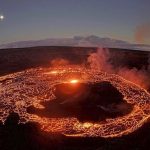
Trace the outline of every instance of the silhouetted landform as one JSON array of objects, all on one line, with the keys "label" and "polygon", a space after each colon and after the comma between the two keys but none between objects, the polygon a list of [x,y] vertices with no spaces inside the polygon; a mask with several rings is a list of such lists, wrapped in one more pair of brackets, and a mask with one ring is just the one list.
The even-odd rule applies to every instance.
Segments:
[{"label": "silhouetted landform", "polygon": [[59,117],[75,117],[80,121],[84,122],[87,121],[94,122],[99,121],[103,121],[107,118],[111,118],[126,115],[124,114],[130,113],[133,107],[132,105],[123,100],[123,96],[110,82],[102,81],[104,82],[96,83],[78,83],[76,84],[64,83],[56,85],[54,93],[56,97],[56,99],[50,101],[44,102],[41,104],[46,108],[44,109],[38,109],[31,106],[28,109],[28,113],[31,113],[36,114],[39,116],[52,118]]},{"label": "silhouetted landform", "polygon": [[146,123],[143,127],[128,135],[118,138],[101,138],[96,137],[94,138],[88,137],[82,138],[84,137],[66,137],[62,135],[46,133],[47,132],[40,131],[39,126],[38,124],[32,123],[30,122],[26,124],[18,124],[19,118],[19,116],[15,113],[11,113],[7,119],[4,125],[0,124],[0,149],[3,150],[49,150],[53,149],[58,150],[82,150],[86,149],[91,150],[138,150],[144,150],[149,149],[150,143],[150,122]]},{"label": "silhouetted landform", "polygon": [[1,123],[0,128],[0,149],[3,150],[43,150],[54,149],[58,147],[57,143],[62,142],[58,140],[62,137],[60,135],[58,136],[57,134],[53,135],[49,135],[45,133],[40,131],[39,126],[38,124],[32,123],[22,124],[18,124],[19,120],[19,118],[18,114],[14,113],[11,113],[4,124],[3,126]]},{"label": "silhouetted landform", "polygon": [[[21,71],[25,69],[42,66],[48,66],[48,68],[51,64],[50,61],[56,58],[62,58],[67,59],[70,63],[75,64],[87,63],[86,62],[87,58],[91,52],[96,52],[97,48],[79,47],[70,47],[48,46],[46,47],[39,47],[23,48],[3,49],[0,50],[0,75],[2,75],[15,72],[17,71]],[[132,68],[134,67],[139,69],[148,67],[148,59],[150,52],[146,51],[129,50],[125,49],[109,49],[109,50],[111,54],[111,59],[109,60],[114,66],[121,67],[126,66],[124,67]]]}]

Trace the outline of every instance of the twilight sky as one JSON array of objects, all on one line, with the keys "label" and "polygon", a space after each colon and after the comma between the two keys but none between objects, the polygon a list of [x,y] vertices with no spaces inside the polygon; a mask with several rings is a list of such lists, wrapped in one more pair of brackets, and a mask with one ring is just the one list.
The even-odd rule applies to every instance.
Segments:
[{"label": "twilight sky", "polygon": [[90,35],[96,35],[102,37],[107,37],[119,39],[124,40],[131,42],[135,42],[134,37],[135,31],[138,26],[146,22],[150,22],[150,0],[0,0],[0,15],[4,15],[5,19],[0,21],[0,44],[5,43],[17,41],[28,40],[32,40],[49,38],[58,37],[72,37],[77,35],[81,35],[85,36]]}]

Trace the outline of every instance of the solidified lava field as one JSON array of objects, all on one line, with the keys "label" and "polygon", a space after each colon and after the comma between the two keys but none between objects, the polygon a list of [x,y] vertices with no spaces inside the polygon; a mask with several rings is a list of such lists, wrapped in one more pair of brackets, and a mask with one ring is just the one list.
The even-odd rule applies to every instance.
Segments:
[{"label": "solidified lava field", "polygon": [[[0,77],[0,121],[5,122],[10,112],[14,112],[18,113],[20,118],[19,122],[22,123],[30,122],[30,121],[39,123],[41,130],[48,132],[59,133],[67,136],[96,137],[117,137],[131,133],[141,127],[150,117],[150,94],[144,89],[133,83],[128,81],[117,75],[99,71],[87,69],[79,66],[69,65],[65,67],[53,68],[38,68],[25,70],[20,72],[7,75]],[[78,118],[74,117],[48,117],[40,116],[36,114],[28,113],[26,108],[32,107],[43,110],[45,109],[45,106],[41,104],[44,102],[52,101],[56,98],[55,91],[57,85],[64,83],[76,85],[80,83],[90,83],[94,84],[99,83],[104,81],[108,82],[116,88],[123,96],[123,100],[130,104],[134,106],[131,112],[121,116],[111,118],[107,118],[101,122],[101,120],[94,122],[87,121],[81,122]]]}]

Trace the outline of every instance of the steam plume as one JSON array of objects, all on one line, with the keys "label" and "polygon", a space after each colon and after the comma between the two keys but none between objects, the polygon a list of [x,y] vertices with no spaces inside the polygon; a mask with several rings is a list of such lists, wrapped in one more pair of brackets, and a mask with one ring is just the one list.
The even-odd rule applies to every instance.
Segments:
[{"label": "steam plume", "polygon": [[65,59],[61,58],[57,58],[55,59],[54,59],[51,61],[51,65],[54,67],[64,66],[69,64],[69,61]]},{"label": "steam plume", "polygon": [[[96,53],[91,53],[87,60],[90,65],[91,69],[101,70],[106,72],[111,73],[117,74],[132,82],[137,84],[141,86],[146,89],[148,89],[150,86],[148,81],[149,79],[148,71],[144,69],[139,70],[135,68],[130,69],[126,67],[114,67],[111,63],[111,55],[109,51],[107,49],[99,48]],[[149,64],[150,64],[150,56],[149,58]],[[149,69],[150,69],[150,65],[149,65]],[[115,57],[114,55],[113,57]]]},{"label": "steam plume", "polygon": [[92,53],[88,58],[88,63],[89,63],[91,68],[96,70],[99,69],[103,71],[110,72],[108,73],[113,72],[113,66],[109,63],[108,63],[110,58],[110,54],[108,50],[106,49],[104,50],[103,48],[99,48],[96,53]]},{"label": "steam plume", "polygon": [[142,24],[138,26],[137,26],[135,34],[135,38],[136,42],[141,43],[147,42],[145,41],[149,39],[150,39],[150,23],[144,23],[146,24]]}]

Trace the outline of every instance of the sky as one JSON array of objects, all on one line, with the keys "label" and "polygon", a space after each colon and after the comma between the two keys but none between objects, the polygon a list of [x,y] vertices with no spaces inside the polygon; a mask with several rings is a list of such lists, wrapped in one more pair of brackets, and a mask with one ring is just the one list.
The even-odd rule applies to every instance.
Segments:
[{"label": "sky", "polygon": [[81,36],[96,35],[102,37],[108,37],[127,41],[132,42],[136,42],[134,37],[137,26],[145,23],[146,22],[150,22],[150,0],[0,0],[0,15],[4,15],[4,19],[0,21],[0,44],[18,41],[34,40],[50,38],[66,37]]}]

